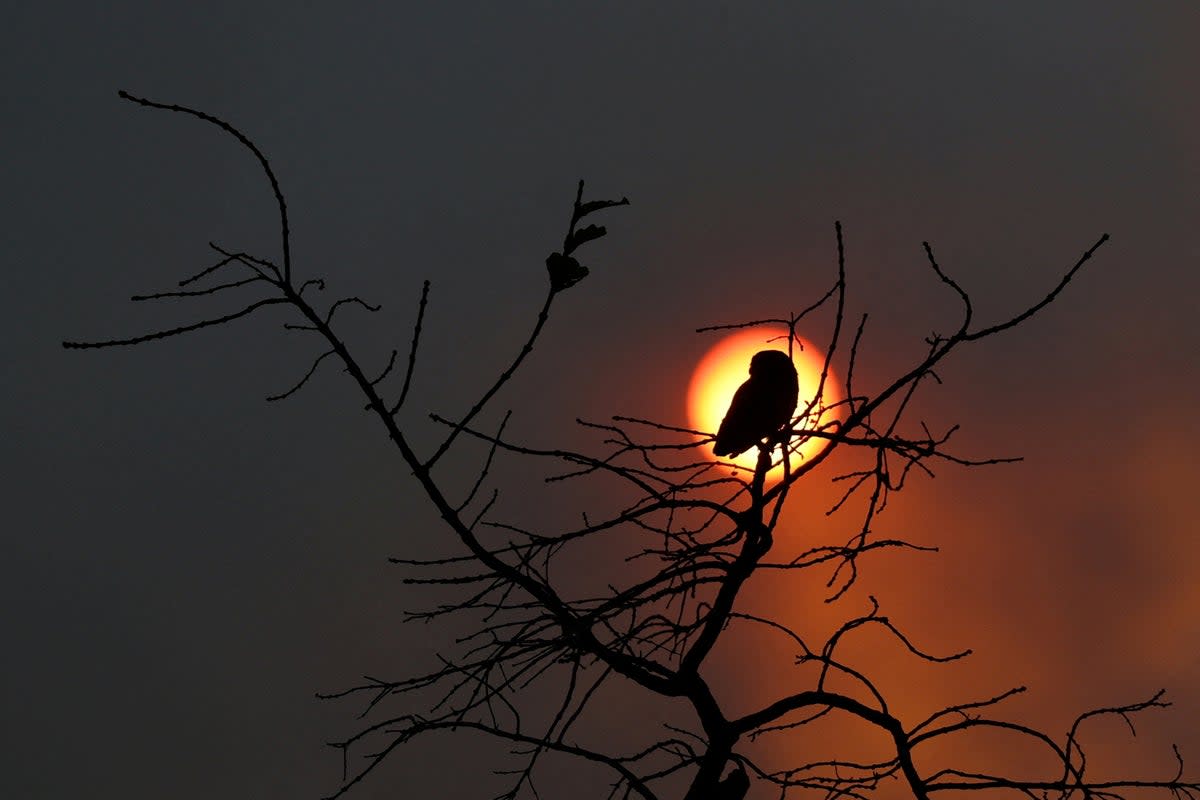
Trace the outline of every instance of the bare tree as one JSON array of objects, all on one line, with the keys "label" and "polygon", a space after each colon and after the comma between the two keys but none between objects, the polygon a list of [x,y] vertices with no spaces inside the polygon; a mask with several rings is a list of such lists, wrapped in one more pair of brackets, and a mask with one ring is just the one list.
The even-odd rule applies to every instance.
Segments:
[{"label": "bare tree", "polygon": [[[492,429],[480,425],[497,394],[523,365],[545,330],[557,297],[589,274],[576,258],[581,247],[607,233],[592,215],[628,202],[586,199],[580,181],[561,250],[548,256],[546,298],[518,352],[462,417],[429,416],[445,433],[430,453],[419,453],[398,421],[417,370],[430,283],[423,283],[406,357],[394,349],[386,365],[370,369],[356,358],[334,325],[339,311],[376,308],[357,296],[321,302],[324,279],[293,276],[285,195],[266,157],[248,137],[220,118],[190,108],[153,102],[122,92],[120,97],[146,107],[187,114],[223,129],[257,157],[278,202],[280,261],[212,244],[214,263],[169,291],[137,296],[133,300],[237,298],[233,310],[128,339],[64,342],[67,348],[125,347],[231,322],[271,305],[287,306],[296,316],[286,327],[323,342],[309,371],[275,401],[299,391],[328,358],[342,365],[442,521],[452,555],[428,561],[396,560],[412,572],[406,580],[451,598],[407,617],[427,621],[460,615],[474,627],[437,670],[393,680],[371,679],[326,697],[362,699],[362,728],[336,745],[350,764],[334,797],[349,791],[402,744],[434,731],[483,732],[513,747],[520,757],[501,797],[536,796],[534,779],[546,754],[566,754],[608,770],[608,797],[738,800],[754,785],[769,787],[781,798],[805,792],[862,798],[886,784],[904,786],[918,799],[949,791],[1000,789],[1035,797],[1121,797],[1145,789],[1196,799],[1200,781],[1185,778],[1182,756],[1173,775],[1099,780],[1080,743],[1080,730],[1101,716],[1125,719],[1166,705],[1162,691],[1143,701],[1086,711],[1059,738],[999,714],[998,707],[1025,687],[949,705],[918,721],[899,717],[865,667],[844,660],[842,644],[867,628],[883,631],[919,660],[941,664],[969,653],[928,654],[872,603],[867,612],[845,620],[827,640],[815,645],[780,621],[739,609],[739,594],[756,573],[830,570],[829,600],[842,596],[858,579],[860,557],[871,551],[924,547],[875,535],[875,520],[913,471],[927,473],[939,461],[970,468],[1014,459],[966,459],[948,447],[955,427],[937,433],[907,420],[914,393],[953,352],[1016,327],[1053,302],[1109,237],[1101,235],[1043,298],[996,324],[977,324],[971,298],[939,264],[930,245],[923,245],[932,275],[960,301],[961,315],[951,333],[930,335],[922,357],[880,388],[866,392],[855,383],[855,365],[867,317],[847,320],[844,247],[838,223],[836,276],[827,292],[798,314],[706,329],[773,326],[786,332],[782,347],[795,347],[798,326],[820,311],[831,321],[819,389],[801,402],[779,435],[760,443],[755,469],[739,469],[709,457],[713,434],[651,420],[616,417],[604,423],[580,422],[599,439],[594,452],[529,447],[504,435],[508,414]],[[725,691],[702,672],[723,633],[740,626],[759,626],[786,638],[811,680],[749,713],[731,717]],[[623,487],[623,504],[565,530],[497,517],[493,468],[502,459],[551,465],[551,482],[606,480]],[[772,559],[773,540],[792,487],[826,465],[833,453],[856,454],[858,465],[832,478],[845,489],[833,509],[849,520],[844,545],[813,547],[795,558]],[[623,751],[624,743],[587,743],[579,731],[602,687],[617,680],[649,696],[681,700],[691,711],[686,725],[642,732],[650,743]],[[832,758],[768,770],[743,745],[765,732],[789,736],[831,715],[845,717],[888,743],[879,759]],[[1050,767],[1034,777],[999,754],[987,771],[931,763],[943,742],[996,731],[1041,751]],[[554,577],[557,566],[587,544],[619,532],[639,543],[626,555],[638,568],[608,576],[604,591],[590,591]],[[448,486],[436,469],[451,450],[469,442],[486,454],[470,486]],[[553,701],[554,712],[534,725],[521,714],[530,697]],[[805,459],[799,449],[816,439],[826,446]]]}]

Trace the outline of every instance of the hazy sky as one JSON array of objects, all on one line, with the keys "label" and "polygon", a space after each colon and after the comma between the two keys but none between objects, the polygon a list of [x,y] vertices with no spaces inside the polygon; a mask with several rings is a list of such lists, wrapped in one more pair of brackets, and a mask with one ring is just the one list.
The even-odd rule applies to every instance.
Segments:
[{"label": "hazy sky", "polygon": [[[423,412],[460,413],[520,343],[542,298],[545,255],[559,244],[577,179],[633,205],[608,213],[609,238],[591,248],[592,276],[567,294],[525,373],[500,400],[517,411],[511,431],[535,444],[582,440],[572,420],[627,413],[684,424],[684,387],[708,340],[695,327],[799,310],[833,280],[833,220],[845,225],[852,311],[871,311],[861,380],[881,382],[920,354],[922,337],[955,324],[954,298],[929,275],[919,243],[930,240],[944,265],[975,297],[980,320],[997,320],[1041,296],[1102,232],[1113,237],[1057,303],[1011,335],[964,350],[922,402],[920,417],[962,427],[960,446],[971,455],[1026,455],[1024,464],[969,472],[945,468],[897,498],[886,528],[943,549],[939,556],[874,558],[842,614],[861,613],[868,592],[933,650],[977,649],[969,663],[895,689],[915,718],[946,690],[985,691],[1028,683],[1034,700],[1017,706],[1059,735],[1081,709],[1144,698],[1164,686],[1177,706],[1142,719],[1127,770],[1169,774],[1171,740],[1200,771],[1200,546],[1193,500],[1200,476],[1198,270],[1200,13],[1194,3],[505,3],[300,8],[298,4],[20,4],[6,14],[0,57],[5,78],[3,391],[6,525],[2,789],[6,798],[317,797],[337,785],[341,760],[322,743],[353,731],[356,709],[312,700],[367,673],[395,676],[425,668],[450,633],[398,624],[414,601],[385,557],[438,552],[444,533],[342,375],[332,368],[287,404],[262,402],[303,374],[314,346],[280,330],[280,314],[137,349],[68,353],[60,339],[129,335],[200,316],[200,308],[131,306],[129,294],[163,289],[209,262],[208,241],[276,256],[271,194],[252,160],[229,139],[199,122],[122,103],[117,89],[204,109],[238,124],[270,155],[290,201],[296,273],[384,304],[384,312],[349,329],[371,360],[406,342],[421,281],[434,281],[424,356],[407,421],[422,447],[432,440]],[[429,796],[493,796],[488,743],[460,740],[417,744],[356,795],[394,798],[399,787],[437,786]],[[755,597],[793,620],[823,614],[815,590],[766,585]],[[1098,732],[1098,746],[1127,739],[1114,725]],[[768,671],[785,681],[789,653]]]}]

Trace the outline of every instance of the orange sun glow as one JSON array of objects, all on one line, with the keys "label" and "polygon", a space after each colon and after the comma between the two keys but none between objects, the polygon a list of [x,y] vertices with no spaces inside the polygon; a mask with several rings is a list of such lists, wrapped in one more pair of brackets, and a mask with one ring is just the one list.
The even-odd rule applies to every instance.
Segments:
[{"label": "orange sun glow", "polygon": [[[693,429],[715,435],[738,387],[749,377],[748,370],[751,358],[758,351],[768,349],[787,351],[787,332],[771,329],[755,328],[733,332],[708,350],[695,369],[688,390],[688,415]],[[801,414],[817,394],[825,357],[811,343],[801,340],[792,344],[792,359],[798,373],[799,397],[796,414]],[[821,410],[819,418],[803,421],[796,427],[812,429],[838,418],[837,409],[827,410],[839,401],[837,381],[831,369],[827,375],[821,400],[814,407],[814,412]],[[799,447],[799,460],[810,459],[823,449],[826,442],[820,439],[810,439]],[[736,457],[727,460],[753,471],[759,448],[753,447]],[[775,467],[770,475],[777,478],[780,467]],[[712,459],[711,448],[708,444],[706,452]],[[793,469],[798,463],[794,454],[792,462]]]}]

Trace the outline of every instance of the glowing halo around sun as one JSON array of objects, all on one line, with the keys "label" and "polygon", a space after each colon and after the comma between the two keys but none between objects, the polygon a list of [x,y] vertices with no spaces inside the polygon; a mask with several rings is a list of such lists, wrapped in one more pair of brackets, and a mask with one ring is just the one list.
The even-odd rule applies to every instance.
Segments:
[{"label": "glowing halo around sun", "polygon": [[[752,356],[760,350],[769,349],[787,350],[787,329],[750,328],[729,334],[707,351],[696,367],[689,385],[687,402],[690,425],[695,430],[715,435],[737,389],[749,376],[748,370]],[[817,393],[824,364],[824,355],[812,344],[802,339],[792,344],[792,359],[798,373],[799,395],[797,413],[801,413]],[[836,377],[831,368],[825,380],[821,407],[835,406],[841,398]],[[714,460],[730,462],[752,470],[756,463],[759,448],[753,447],[735,458],[719,459],[712,455],[710,443],[706,448],[706,455]],[[798,461],[793,454],[792,467],[818,453],[827,445],[824,440],[812,439],[800,446]],[[802,427],[812,428],[836,419],[838,414],[836,409],[823,412],[818,420],[807,420]],[[782,466],[771,470],[770,477],[778,478]]]}]

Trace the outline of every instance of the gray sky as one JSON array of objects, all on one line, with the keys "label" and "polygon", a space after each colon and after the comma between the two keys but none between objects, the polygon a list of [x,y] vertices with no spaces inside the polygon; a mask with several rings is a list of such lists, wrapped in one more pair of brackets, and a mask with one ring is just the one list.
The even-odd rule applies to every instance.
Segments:
[{"label": "gray sky", "polygon": [[[580,439],[572,420],[627,413],[683,424],[686,378],[708,343],[696,326],[798,311],[833,279],[833,220],[846,225],[852,308],[872,313],[862,376],[881,381],[917,355],[929,330],[949,331],[956,308],[923,264],[922,239],[976,299],[979,318],[996,320],[1039,297],[1103,231],[1114,237],[1058,303],[1012,335],[961,354],[922,411],[931,421],[963,423],[962,446],[977,455],[1025,454],[1025,464],[926,480],[899,498],[892,524],[943,550],[930,560],[879,560],[849,604],[875,592],[893,616],[944,649],[977,648],[947,685],[998,689],[1027,682],[1055,733],[1085,707],[1139,699],[1165,685],[1177,707],[1144,720],[1131,765],[1168,772],[1171,740],[1200,768],[1200,547],[1192,495],[1199,479],[1197,261],[1200,12],[1190,3],[1009,3],[803,4],[437,4],[351,10],[282,5],[22,4],[8,12],[3,35],[6,310],[2,323],[6,536],[3,790],[5,797],[316,797],[336,786],[341,761],[321,744],[353,730],[356,710],[311,699],[367,673],[399,674],[424,668],[451,633],[397,624],[414,601],[385,557],[440,552],[440,529],[342,375],[331,369],[284,405],[261,401],[302,375],[313,349],[269,317],[136,349],[68,353],[60,339],[119,336],[199,317],[200,309],[129,305],[129,294],[162,289],[208,263],[207,241],[276,256],[271,194],[252,160],[229,139],[195,121],[122,103],[117,89],[203,109],[236,123],[270,155],[290,203],[296,271],[385,305],[377,317],[349,325],[369,361],[406,342],[422,279],[434,281],[424,355],[408,421],[419,444],[433,441],[423,411],[460,412],[518,346],[542,298],[544,256],[559,244],[577,178],[598,196],[629,196],[632,206],[607,213],[610,236],[591,250],[592,276],[568,294],[526,373],[503,396],[517,434],[539,445]],[[492,747],[459,741],[415,745],[356,796],[394,796],[398,786],[438,785],[438,796],[491,796]]]}]

